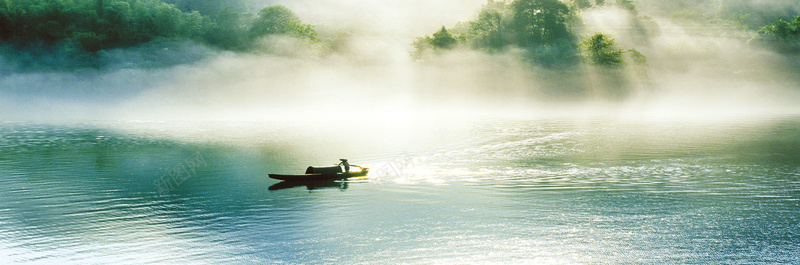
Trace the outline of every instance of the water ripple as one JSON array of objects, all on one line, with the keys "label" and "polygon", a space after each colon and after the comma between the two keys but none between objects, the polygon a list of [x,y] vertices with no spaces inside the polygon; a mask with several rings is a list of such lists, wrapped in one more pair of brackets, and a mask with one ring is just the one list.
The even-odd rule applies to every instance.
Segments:
[{"label": "water ripple", "polygon": [[[400,172],[347,183],[349,188],[267,190],[275,182],[266,178],[266,173],[304,167],[318,157],[330,158],[331,150],[301,149],[334,141],[323,135],[302,144],[284,128],[266,128],[262,125],[222,124],[222,131],[249,130],[230,139],[215,140],[214,126],[147,124],[127,130],[118,125],[55,126],[22,124],[0,124],[0,255],[13,263],[121,264],[252,263],[335,263],[339,264],[418,263],[790,263],[797,260],[800,216],[800,174],[797,121],[746,122],[730,124],[647,124],[606,121],[571,122],[527,120],[485,123],[455,128],[423,127],[444,135],[458,133],[458,142],[446,137],[408,148],[383,149],[374,141],[352,148],[369,166],[377,168],[404,154],[415,162]],[[152,181],[197,151],[209,165],[166,194],[160,194]]]}]

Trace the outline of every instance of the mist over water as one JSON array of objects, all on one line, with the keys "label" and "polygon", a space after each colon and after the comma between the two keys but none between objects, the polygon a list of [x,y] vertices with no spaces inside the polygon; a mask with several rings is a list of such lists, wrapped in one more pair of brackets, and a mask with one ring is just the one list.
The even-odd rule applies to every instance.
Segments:
[{"label": "mist over water", "polygon": [[474,18],[483,1],[399,1],[376,4],[368,1],[276,1],[267,4],[282,4],[294,10],[302,19],[317,26],[323,37],[339,34],[341,39],[334,51],[324,52],[315,46],[299,46],[290,40],[271,40],[276,50],[271,54],[245,54],[215,51],[194,43],[154,51],[146,47],[114,50],[99,57],[112,63],[105,68],[73,71],[16,71],[8,64],[0,81],[3,118],[9,120],[106,120],[237,120],[320,119],[329,114],[360,115],[370,114],[403,115],[431,114],[441,111],[457,116],[460,111],[497,112],[567,112],[597,108],[598,112],[684,113],[689,116],[705,113],[792,112],[797,111],[799,64],[797,55],[783,55],[747,45],[747,39],[726,35],[723,29],[707,29],[708,34],[700,34],[696,28],[687,28],[664,17],[653,17],[658,28],[644,43],[633,34],[630,23],[636,15],[615,6],[600,7],[582,11],[583,34],[601,31],[610,33],[622,47],[635,48],[647,56],[646,78],[631,78],[633,70],[625,70],[622,76],[585,67],[563,70],[552,70],[520,61],[514,50],[492,55],[461,49],[421,62],[415,62],[409,55],[413,38],[427,34],[439,27]]},{"label": "mist over water", "polygon": [[[5,122],[0,125],[0,214],[0,253],[14,263],[93,263],[277,263],[492,263],[503,262],[552,264],[575,263],[755,263],[762,262],[791,263],[797,260],[798,182],[798,122],[796,118],[736,122],[624,122],[605,120],[565,119],[481,120],[467,124],[410,122],[404,126],[367,128],[366,137],[343,133],[353,129],[335,127],[319,128],[284,122],[100,122],[66,125],[44,125],[21,122]],[[326,186],[302,186],[281,190],[267,190],[277,182],[266,177],[267,172],[294,172],[310,164],[326,164],[343,155],[356,158],[359,164],[376,169],[405,153],[414,162],[401,172]],[[160,194],[152,181],[194,155],[205,161],[188,179],[166,194]]]},{"label": "mist over water", "polygon": [[[608,33],[623,49],[635,49],[647,57],[647,66],[607,69],[583,62],[565,67],[549,67],[526,59],[524,50],[512,47],[492,54],[461,47],[417,60],[412,56],[414,39],[476,17],[484,1],[364,1],[242,1],[229,1],[236,10],[256,12],[267,5],[283,4],[316,28],[327,46],[277,36],[258,40],[265,49],[254,52],[225,51],[196,42],[172,41],[101,51],[84,63],[97,67],[69,67],[68,51],[1,53],[0,62],[0,260],[19,263],[118,264],[264,263],[405,264],[476,263],[586,264],[591,263],[701,264],[796,263],[800,258],[800,166],[800,54],[784,54],[755,46],[733,25],[696,26],[671,13],[687,9],[710,14],[741,6],[764,10],[749,20],[771,22],[785,10],[800,10],[794,1],[727,1],[738,5],[716,7],[707,1],[637,1],[637,12],[611,5],[580,10],[582,22],[575,32],[582,38],[597,32]],[[373,170],[367,179],[276,188],[270,173],[296,174],[310,165],[330,165],[342,157]],[[193,167],[180,184],[165,189],[155,184],[177,167]],[[221,10],[218,1],[173,1],[178,7],[190,10]],[[408,163],[398,170],[375,174],[401,159]]]}]

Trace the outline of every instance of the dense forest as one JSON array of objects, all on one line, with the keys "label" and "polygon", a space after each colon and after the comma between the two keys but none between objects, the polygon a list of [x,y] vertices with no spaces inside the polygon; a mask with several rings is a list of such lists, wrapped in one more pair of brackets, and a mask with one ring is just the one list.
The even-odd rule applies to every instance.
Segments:
[{"label": "dense forest", "polygon": [[[515,0],[510,2],[489,0],[482,8],[476,19],[459,23],[449,28],[443,26],[433,34],[417,38],[414,42],[412,56],[420,60],[432,54],[438,54],[461,47],[491,53],[498,53],[513,49],[523,49],[525,59],[536,64],[551,67],[570,66],[582,61],[612,68],[617,68],[628,63],[643,64],[647,61],[644,55],[635,49],[619,47],[611,35],[600,32],[581,32],[584,25],[580,15],[582,10],[600,7],[613,6],[627,10],[634,15],[630,30],[632,36],[645,44],[650,36],[658,33],[658,26],[652,17],[639,14],[639,9],[633,0],[574,0],[570,1],[550,0]],[[658,11],[659,15],[670,17],[695,29],[704,30],[711,26],[729,27],[734,32],[715,32],[710,34],[732,34],[752,36],[751,43],[790,53],[800,51],[800,16],[789,22],[783,19],[791,14],[783,12],[759,12],[763,10],[748,7],[747,1],[731,1],[726,5],[713,5],[712,1],[678,1],[667,4],[649,0],[646,5]],[[762,24],[771,19],[775,21],[766,26]],[[691,32],[700,35],[710,32]]]},{"label": "dense forest", "polygon": [[[492,54],[520,50],[524,61],[551,68],[569,67],[583,62],[613,68],[647,63],[645,56],[633,47],[621,47],[612,35],[604,32],[583,32],[582,10],[612,6],[628,10],[635,17],[631,22],[632,35],[643,43],[659,30],[654,18],[641,14],[640,5],[662,16],[686,23],[709,25],[724,25],[752,38],[751,43],[786,53],[800,53],[800,15],[781,9],[779,4],[754,9],[752,1],[738,0],[722,2],[709,0],[695,1],[682,0],[666,2],[658,1],[608,0],[530,0],[496,1],[489,0],[481,9],[475,19],[459,23],[450,27],[443,26],[431,35],[421,37],[412,43],[413,49],[412,56],[419,60],[454,49],[470,49]],[[34,53],[51,50],[68,51],[77,58],[90,58],[99,52],[113,49],[133,47],[159,40],[193,41],[214,49],[242,52],[253,52],[265,48],[260,42],[265,36],[282,35],[313,43],[320,42],[315,26],[303,23],[297,15],[284,6],[269,6],[256,13],[248,12],[247,1],[130,0],[0,0],[0,51],[10,52],[26,51]]]},{"label": "dense forest", "polygon": [[[561,67],[570,66],[585,60],[595,64],[616,68],[625,64],[629,61],[639,64],[644,63],[645,57],[635,49],[623,49],[616,44],[614,38],[604,33],[597,33],[582,39],[576,28],[581,26],[579,10],[599,5],[606,5],[605,1],[576,0],[569,4],[558,0],[518,0],[511,2],[489,0],[483,7],[476,20],[458,23],[449,30],[445,27],[430,36],[419,37],[413,44],[414,48],[413,56],[417,59],[421,59],[430,53],[438,53],[458,47],[465,47],[490,53],[502,52],[511,49],[520,49],[525,51],[524,56],[528,61],[549,67]],[[649,21],[649,17],[639,17],[634,22],[635,30],[644,37],[649,33],[643,24]],[[631,10],[636,8],[630,0],[619,0],[612,4]]]},{"label": "dense forest", "polygon": [[312,41],[317,41],[316,32],[311,25],[303,24],[297,15],[284,6],[271,6],[263,9],[257,14],[242,13],[229,8],[216,11],[212,14],[202,14],[197,11],[186,11],[179,9],[174,5],[155,0],[2,0],[0,4],[0,41],[10,44],[19,49],[34,47],[46,48],[61,45],[72,45],[90,53],[108,49],[133,46],[161,38],[170,39],[185,39],[203,42],[221,49],[241,51],[251,49],[255,40],[268,35],[288,35]]},{"label": "dense forest", "polygon": [[[782,5],[757,3],[753,1],[678,1],[674,2],[621,0],[526,0],[498,1],[488,0],[473,19],[441,27],[430,35],[419,37],[412,44],[412,57],[419,62],[436,64],[447,63],[452,54],[477,53],[508,56],[518,59],[539,75],[538,89],[551,96],[572,98],[583,97],[623,100],[656,87],[653,82],[664,81],[650,77],[659,75],[651,72],[648,54],[656,54],[660,68],[665,60],[691,60],[690,57],[665,58],[663,51],[676,49],[656,42],[678,40],[682,38],[700,39],[706,38],[716,43],[748,43],[755,48],[765,48],[788,55],[800,52],[800,17],[788,20],[792,13],[769,10]],[[605,23],[603,19],[615,22],[599,26],[591,23]],[[782,3],[786,6],[796,6],[800,9],[800,4]],[[659,23],[667,23],[666,31]],[[606,17],[598,21],[597,15]]]},{"label": "dense forest", "polygon": [[789,21],[787,21],[780,19],[769,25],[765,26],[758,31],[757,35],[753,40],[754,43],[766,46],[779,51],[789,53],[800,53],[800,15]]}]

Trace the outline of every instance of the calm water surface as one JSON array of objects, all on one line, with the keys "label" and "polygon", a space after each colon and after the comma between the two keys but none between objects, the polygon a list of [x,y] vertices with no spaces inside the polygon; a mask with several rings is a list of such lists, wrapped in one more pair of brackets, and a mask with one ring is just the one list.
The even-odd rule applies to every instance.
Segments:
[{"label": "calm water surface", "polygon": [[[674,263],[800,263],[800,117],[719,121],[715,122],[637,122],[633,121],[518,119],[459,122],[411,122],[382,126],[323,126],[299,123],[189,122],[101,122],[50,125],[19,122],[0,123],[0,259],[1,263],[84,264],[328,263],[339,264],[454,263],[640,263],[651,264]],[[376,170],[396,166],[364,180],[270,190],[278,181],[267,178],[268,173],[300,173],[309,165],[333,164],[341,157]],[[181,182],[168,188],[155,183],[180,167]]]}]

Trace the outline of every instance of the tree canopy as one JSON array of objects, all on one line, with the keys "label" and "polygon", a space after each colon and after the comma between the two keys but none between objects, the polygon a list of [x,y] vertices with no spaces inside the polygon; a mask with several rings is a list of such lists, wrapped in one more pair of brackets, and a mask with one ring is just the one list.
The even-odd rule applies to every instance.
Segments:
[{"label": "tree canopy", "polygon": [[230,9],[224,9],[210,16],[194,11],[182,11],[175,6],[156,0],[26,0],[22,1],[2,0],[0,4],[0,42],[11,44],[18,48],[31,47],[47,47],[57,45],[74,45],[87,52],[96,52],[102,50],[137,45],[157,38],[194,40],[207,43],[223,49],[247,50],[257,38],[272,34],[289,35],[299,38],[316,40],[316,32],[313,27],[302,23],[298,17],[287,8],[280,6],[273,6],[265,8],[255,17],[249,14],[236,12]]},{"label": "tree canopy", "polygon": [[783,52],[800,52],[800,15],[789,21],[779,19],[771,24],[763,27],[759,30],[753,40],[757,43],[770,47]]},{"label": "tree canopy", "polygon": [[257,18],[254,20],[248,34],[251,39],[262,37],[268,35],[288,35],[315,40],[317,38],[317,34],[311,25],[303,24],[299,17],[286,7],[282,6],[271,6],[261,10],[258,14]]},{"label": "tree canopy", "polygon": [[471,41],[473,46],[479,49],[482,49],[493,52],[502,50],[506,46],[510,44],[510,35],[507,31],[502,11],[494,9],[484,9],[479,15],[477,20],[469,22],[468,37]]},{"label": "tree canopy", "polygon": [[[575,36],[569,24],[574,15],[571,9],[565,4],[557,0],[517,0],[508,4],[503,1],[494,1],[490,0],[482,9],[476,20],[458,24],[449,31],[445,26],[432,36],[419,37],[413,44],[416,49],[414,54],[417,58],[428,49],[450,49],[459,45],[492,53],[502,51],[510,47],[516,47],[527,51],[528,58],[535,62],[550,66],[575,63],[578,49]],[[438,41],[442,43],[433,43]]]},{"label": "tree canopy", "polygon": [[454,48],[458,41],[449,33],[447,29],[443,26],[440,30],[433,34],[433,38],[431,40],[432,45],[437,48],[450,49]]},{"label": "tree canopy", "polygon": [[562,2],[557,0],[518,0],[511,3],[512,19],[509,25],[515,34],[517,44],[521,47],[528,47],[552,43],[564,40],[569,40],[574,37],[569,27],[568,22],[572,13],[568,6]]},{"label": "tree canopy", "polygon": [[597,33],[583,40],[582,44],[587,53],[587,56],[590,61],[595,64],[615,68],[624,65],[624,58],[623,60],[624,51],[616,46],[615,40],[602,33]]}]

